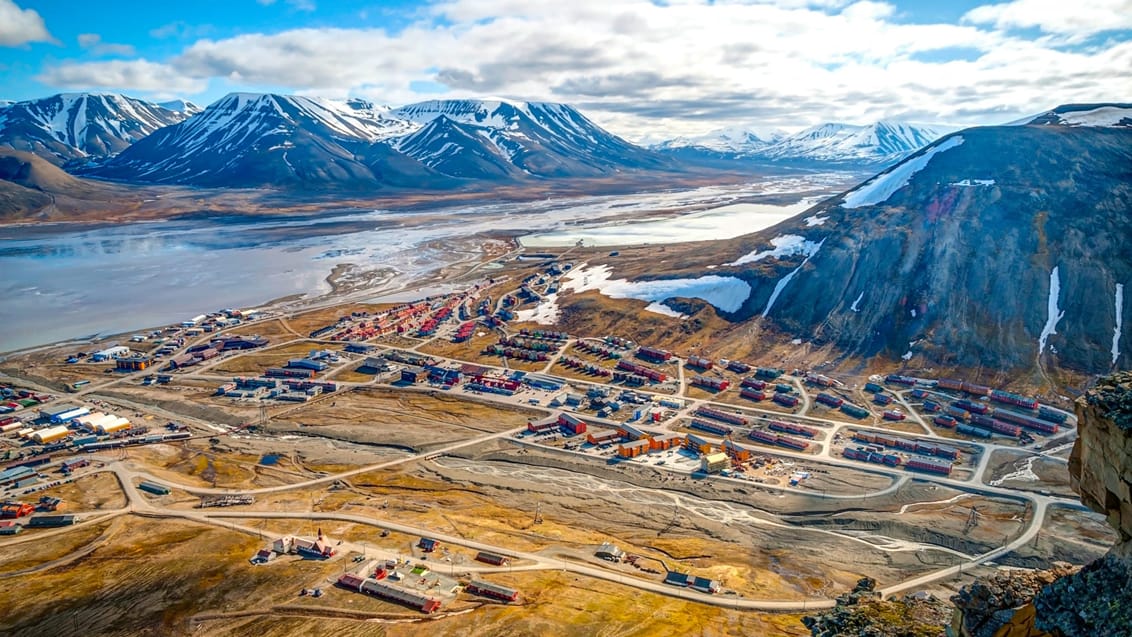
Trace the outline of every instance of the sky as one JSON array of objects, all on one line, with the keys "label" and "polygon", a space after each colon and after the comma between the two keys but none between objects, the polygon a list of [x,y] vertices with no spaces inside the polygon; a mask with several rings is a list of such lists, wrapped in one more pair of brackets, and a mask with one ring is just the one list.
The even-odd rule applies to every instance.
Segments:
[{"label": "sky", "polygon": [[727,127],[794,130],[822,122],[868,123],[883,119],[962,126],[1002,123],[1070,102],[1132,101],[1132,0],[912,0],[893,2],[838,0],[436,0],[427,2],[342,0],[196,0],[192,2],[36,0],[0,0],[0,99],[25,100],[65,91],[119,92],[156,101],[183,97],[203,106],[234,90],[364,98],[393,107],[427,99],[492,97],[569,103],[611,131],[641,142],[696,135]]}]

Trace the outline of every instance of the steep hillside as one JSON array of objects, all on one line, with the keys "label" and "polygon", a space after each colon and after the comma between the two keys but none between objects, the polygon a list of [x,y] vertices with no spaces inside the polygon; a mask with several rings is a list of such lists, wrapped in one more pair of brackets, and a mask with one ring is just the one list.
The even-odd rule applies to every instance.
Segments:
[{"label": "steep hillside", "polygon": [[0,110],[0,146],[32,152],[58,165],[69,161],[105,157],[119,152],[160,128],[183,121],[192,114],[189,110],[179,111],[121,95],[76,93],[55,95],[45,98],[13,103]]},{"label": "steep hillside", "polygon": [[44,159],[29,152],[0,149],[0,221],[18,221],[34,218],[40,220],[59,220],[69,218],[78,212],[109,209],[128,210],[136,207],[145,194],[130,191],[113,185],[76,178]]},{"label": "steep hillside", "polygon": [[749,282],[753,290],[735,318],[764,317],[789,335],[834,344],[863,357],[879,354],[947,365],[1009,369],[1034,366],[1037,360],[1091,373],[1132,364],[1132,304],[1123,304],[1123,287],[1132,282],[1132,225],[1132,129],[1033,125],[968,129],[946,137],[862,185],[768,231],[736,240],[728,249],[730,264],[712,273],[730,272]]},{"label": "steep hillside", "polygon": [[296,96],[233,93],[209,106],[202,114],[161,130],[108,161],[88,171],[91,175],[128,181],[186,184],[216,187],[244,187],[302,185],[370,186],[416,180],[426,185],[432,173],[415,162],[403,160],[374,147],[375,141],[400,135],[416,127],[410,123],[368,103],[355,100],[346,103]]}]

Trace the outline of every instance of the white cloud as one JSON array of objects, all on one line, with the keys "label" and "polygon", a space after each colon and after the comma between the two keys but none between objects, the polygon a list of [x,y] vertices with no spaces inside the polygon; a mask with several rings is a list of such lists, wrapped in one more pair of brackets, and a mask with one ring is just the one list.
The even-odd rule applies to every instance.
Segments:
[{"label": "white cloud", "polygon": [[82,63],[66,63],[49,69],[36,79],[52,86],[74,89],[107,89],[130,90],[152,93],[156,97],[199,93],[206,88],[206,80],[188,77],[169,65],[139,59],[135,60],[117,60]]},{"label": "white cloud", "polygon": [[[411,14],[417,20],[399,32],[367,28],[308,28],[197,41],[161,63],[139,60],[136,67],[88,66],[71,62],[45,72],[43,78],[78,84],[135,77],[140,85],[100,84],[146,91],[163,81],[178,86],[273,86],[307,94],[360,95],[385,104],[402,104],[423,99],[488,95],[575,103],[598,123],[626,136],[697,134],[731,124],[794,128],[827,120],[866,122],[882,118],[961,124],[1003,122],[1065,102],[1126,99],[1132,80],[1132,51],[1127,40],[1074,51],[1042,38],[1028,41],[992,23],[930,24],[899,23],[895,6],[886,2],[830,0],[686,0],[656,4],[647,0],[574,0],[570,2],[531,2],[527,0],[441,0]],[[960,48],[967,54],[953,59],[939,52]],[[427,93],[411,89],[416,81],[431,85]]]},{"label": "white cloud", "polygon": [[34,9],[22,9],[12,0],[0,0],[0,46],[12,47],[24,45],[33,42],[56,42],[48,31],[42,17]]},{"label": "white cloud", "polygon": [[1089,0],[1085,2],[1070,2],[1063,0],[1015,0],[1008,2],[978,6],[963,15],[963,21],[978,24],[989,24],[1001,29],[1036,27],[1047,33],[1077,36],[1086,36],[1106,31],[1132,28],[1132,0]]},{"label": "white cloud", "polygon": [[96,55],[108,55],[131,56],[135,54],[135,50],[132,45],[103,42],[100,35],[95,33],[84,33],[77,36],[77,41],[82,48],[89,50]]},{"label": "white cloud", "polygon": [[[285,3],[295,10],[300,11],[314,11],[316,6],[313,0],[285,0]],[[270,6],[276,3],[277,0],[256,0],[261,5],[266,6]]]}]

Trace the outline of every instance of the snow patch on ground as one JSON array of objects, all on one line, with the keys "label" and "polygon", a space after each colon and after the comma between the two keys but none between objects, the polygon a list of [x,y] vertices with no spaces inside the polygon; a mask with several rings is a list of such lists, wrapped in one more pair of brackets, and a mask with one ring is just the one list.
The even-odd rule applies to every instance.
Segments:
[{"label": "snow patch on ground", "polygon": [[906,160],[874,178],[845,195],[841,207],[849,209],[882,203],[907,184],[914,175],[928,165],[935,155],[961,145],[964,141],[963,136],[955,136],[929,149],[922,154]]},{"label": "snow patch on ground", "polygon": [[651,312],[676,318],[682,319],[686,319],[687,315],[681,313],[659,302],[654,302],[646,306],[644,310]]},{"label": "snow patch on ground", "polygon": [[996,480],[989,482],[993,486],[1000,486],[1009,481],[1017,481],[1036,482],[1040,480],[1039,476],[1033,471],[1033,463],[1041,457],[1034,455],[1025,459],[1019,469],[1013,472],[1007,474]]},{"label": "snow patch on ground", "polygon": [[542,325],[553,325],[557,323],[560,315],[560,311],[557,301],[557,293],[545,296],[535,308],[517,311],[516,316],[516,321],[532,321]]},{"label": "snow patch on ground", "polygon": [[820,226],[824,224],[828,219],[828,217],[823,217],[816,214],[805,218],[804,220],[808,227]]},{"label": "snow patch on ground", "polygon": [[[629,298],[651,302],[658,305],[665,299],[675,297],[702,299],[719,309],[728,312],[736,312],[750,296],[751,289],[748,283],[738,278],[729,276],[707,275],[702,277],[646,281],[632,281],[611,278],[610,266],[602,265],[591,267],[577,267],[564,277],[563,289],[578,292],[598,289],[603,295],[618,299]],[[666,313],[654,308],[649,311]],[[669,314],[675,316],[680,313]]]},{"label": "snow patch on ground", "polygon": [[1111,350],[1112,358],[1112,364],[1115,365],[1119,357],[1120,353],[1119,345],[1122,331],[1123,297],[1124,285],[1117,283],[1115,289],[1115,324],[1114,333]]},{"label": "snow patch on ground", "polygon": [[994,179],[964,179],[960,181],[948,183],[951,186],[965,187],[982,186],[992,186],[996,183]]},{"label": "snow patch on ground", "polygon": [[803,343],[802,339],[797,339],[797,338],[790,341],[794,345],[800,345]]},{"label": "snow patch on ground", "polygon": [[859,304],[863,298],[864,294],[863,290],[852,304],[850,308],[851,312],[860,312]]},{"label": "snow patch on ground", "polygon": [[823,244],[825,239],[819,242],[815,242],[798,235],[789,234],[771,238],[770,243],[775,247],[771,250],[753,251],[726,265],[736,266],[752,262],[757,262],[769,257],[780,259],[784,257],[803,255],[808,258],[816,254]]},{"label": "snow patch on ground", "polygon": [[1064,316],[1064,311],[1059,309],[1058,305],[1058,301],[1060,289],[1059,272],[1059,267],[1055,266],[1052,270],[1050,276],[1050,286],[1047,304],[1047,321],[1040,334],[1039,339],[1039,355],[1045,350],[1046,344],[1049,336],[1056,334],[1056,325]]},{"label": "snow patch on ground", "polygon": [[912,351],[910,350],[901,356],[901,359],[905,361],[909,361],[914,355]]}]

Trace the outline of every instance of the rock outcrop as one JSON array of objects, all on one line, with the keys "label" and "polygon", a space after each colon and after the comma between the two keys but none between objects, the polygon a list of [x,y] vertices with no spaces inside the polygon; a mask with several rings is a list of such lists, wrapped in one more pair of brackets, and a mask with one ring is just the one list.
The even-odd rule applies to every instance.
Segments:
[{"label": "rock outcrop", "polygon": [[974,582],[952,597],[957,609],[952,626],[953,633],[962,637],[1132,637],[1132,372],[1123,372],[1103,379],[1076,403],[1079,432],[1069,463],[1072,484],[1086,506],[1106,516],[1108,523],[1119,533],[1119,539],[1106,556],[1079,569],[1067,569],[1068,565],[1058,565],[1054,570],[1022,573],[1004,573]]},{"label": "rock outcrop", "polygon": [[838,637],[848,635],[863,637],[945,637],[944,623],[952,610],[946,602],[927,594],[907,595],[900,599],[882,600],[875,590],[876,581],[870,578],[862,578],[851,592],[839,596],[836,607],[824,613],[804,617],[802,621],[815,637]]},{"label": "rock outcrop", "polygon": [[1080,495],[1083,504],[1106,516],[1108,522],[1119,534],[1119,540],[1110,553],[1126,560],[1132,560],[1132,372],[1123,372],[1103,379],[1076,404],[1080,431],[1069,461],[1071,485]]}]

